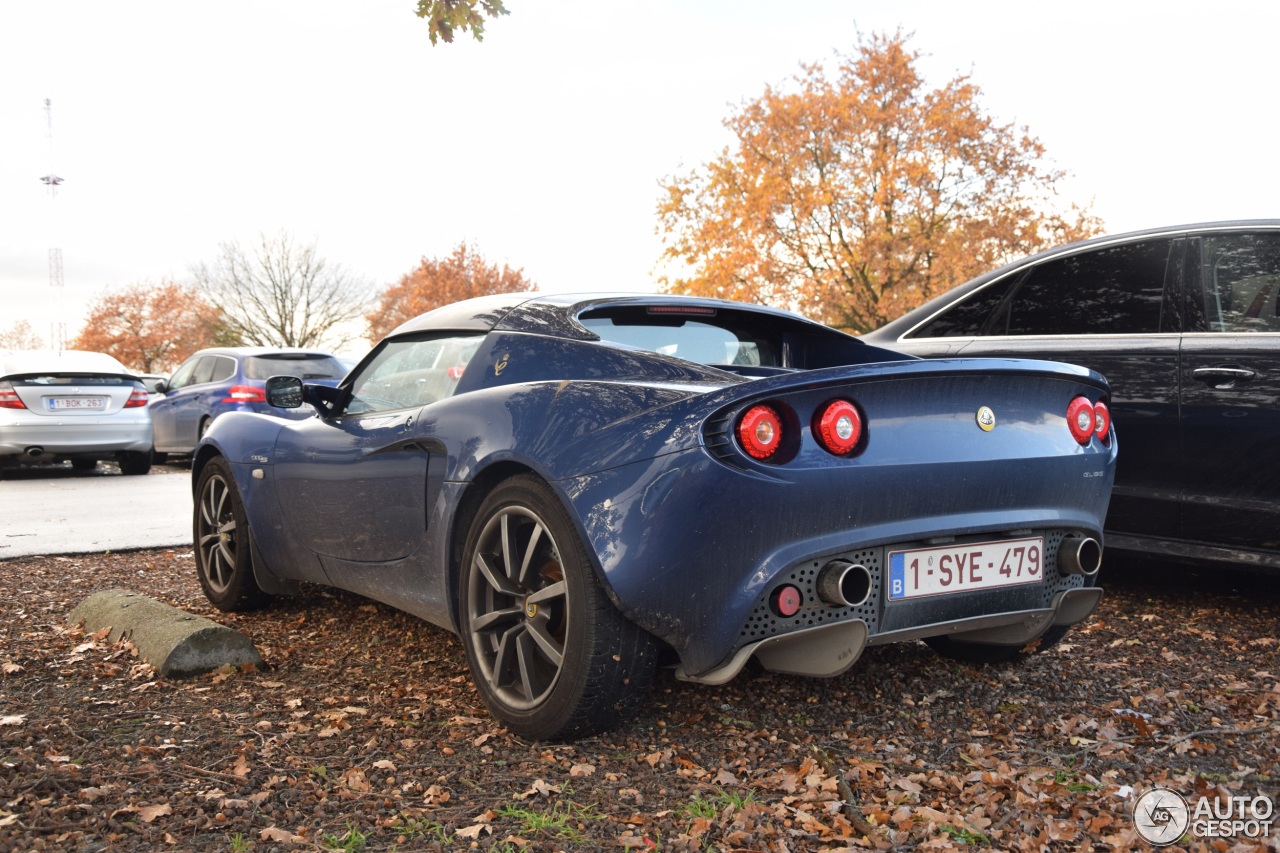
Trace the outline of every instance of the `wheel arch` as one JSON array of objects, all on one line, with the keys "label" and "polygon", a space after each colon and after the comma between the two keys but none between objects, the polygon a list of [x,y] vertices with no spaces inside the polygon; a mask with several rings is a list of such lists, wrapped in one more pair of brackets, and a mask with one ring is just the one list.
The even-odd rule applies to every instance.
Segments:
[{"label": "wheel arch", "polygon": [[534,475],[545,481],[543,477],[531,467],[520,462],[505,460],[493,464],[480,471],[467,485],[460,498],[452,517],[448,532],[447,555],[447,569],[444,574],[449,612],[455,632],[460,633],[462,624],[458,591],[460,573],[468,532],[484,500],[499,484],[513,477],[528,474]]}]

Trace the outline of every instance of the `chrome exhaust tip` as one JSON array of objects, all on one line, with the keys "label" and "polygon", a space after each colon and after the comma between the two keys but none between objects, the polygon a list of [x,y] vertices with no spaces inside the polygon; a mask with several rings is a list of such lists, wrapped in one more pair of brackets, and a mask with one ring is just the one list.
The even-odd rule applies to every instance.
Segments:
[{"label": "chrome exhaust tip", "polygon": [[871,574],[864,566],[841,560],[833,560],[824,566],[819,572],[816,583],[816,591],[820,599],[829,604],[843,606],[856,607],[866,603],[871,594],[872,582]]},{"label": "chrome exhaust tip", "polygon": [[40,446],[32,446],[25,448],[24,453],[28,458],[39,458],[45,454],[44,448]]},{"label": "chrome exhaust tip", "polygon": [[1100,543],[1091,537],[1072,537],[1065,538],[1058,549],[1057,566],[1060,573],[1066,575],[1076,574],[1090,579],[1096,575],[1101,565],[1102,551]]}]

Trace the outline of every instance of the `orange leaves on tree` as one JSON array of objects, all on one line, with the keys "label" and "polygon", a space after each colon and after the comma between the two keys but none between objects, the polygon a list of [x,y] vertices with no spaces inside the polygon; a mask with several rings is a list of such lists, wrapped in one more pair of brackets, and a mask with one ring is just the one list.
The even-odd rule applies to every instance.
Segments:
[{"label": "orange leaves on tree", "polygon": [[71,345],[75,349],[104,352],[110,354],[129,367],[144,373],[166,373],[194,351],[217,343],[219,331],[219,312],[192,290],[171,281],[158,284],[136,284],[105,294],[91,305],[85,327]]},{"label": "orange leaves on tree", "polygon": [[441,259],[429,259],[423,256],[420,265],[381,294],[373,311],[366,315],[370,340],[375,343],[405,321],[435,308],[468,298],[492,294],[511,293],[536,290],[536,285],[524,277],[523,270],[488,263],[464,241],[459,243],[448,257]]},{"label": "orange leaves on tree", "polygon": [[1022,254],[1096,233],[1101,222],[1085,209],[1056,210],[1054,188],[1065,174],[1043,164],[1044,147],[1023,128],[998,124],[980,109],[980,89],[963,75],[935,90],[927,89],[915,66],[919,53],[906,49],[907,35],[874,35],[829,69],[819,64],[804,66],[789,88],[771,87],[724,122],[738,142],[698,170],[665,180],[658,210],[667,266],[662,280],[668,290],[790,307],[838,327],[865,332],[976,274]]}]

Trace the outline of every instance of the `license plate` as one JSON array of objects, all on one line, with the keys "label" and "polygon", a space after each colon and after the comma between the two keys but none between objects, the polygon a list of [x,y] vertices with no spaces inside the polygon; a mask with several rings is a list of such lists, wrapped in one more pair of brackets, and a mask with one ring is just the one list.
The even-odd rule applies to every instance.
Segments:
[{"label": "license plate", "polygon": [[102,410],[107,409],[107,397],[56,397],[49,400],[49,409],[54,410]]},{"label": "license plate", "polygon": [[1034,538],[952,545],[941,547],[889,552],[889,600],[900,600],[1036,583],[1043,579],[1043,538]]}]

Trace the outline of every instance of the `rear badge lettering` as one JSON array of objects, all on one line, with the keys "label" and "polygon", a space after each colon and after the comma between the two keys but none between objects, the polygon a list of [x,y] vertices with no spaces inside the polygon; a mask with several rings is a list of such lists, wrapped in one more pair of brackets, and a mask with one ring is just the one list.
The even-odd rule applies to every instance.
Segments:
[{"label": "rear badge lettering", "polygon": [[986,432],[992,431],[996,424],[996,418],[992,409],[986,406],[981,406],[977,412],[976,417],[976,422],[980,429]]}]

